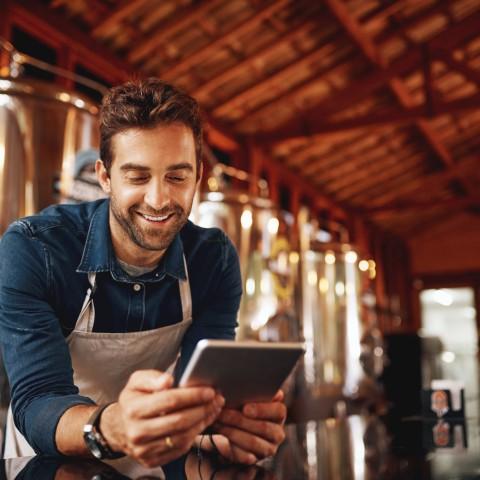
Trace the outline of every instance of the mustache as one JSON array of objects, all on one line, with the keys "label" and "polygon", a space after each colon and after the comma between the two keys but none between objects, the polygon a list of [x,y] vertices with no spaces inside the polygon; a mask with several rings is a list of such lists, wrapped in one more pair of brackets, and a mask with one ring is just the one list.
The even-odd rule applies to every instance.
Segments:
[{"label": "mustache", "polygon": [[146,205],[142,206],[139,205],[132,207],[134,211],[153,216],[164,216],[168,215],[175,214],[181,215],[185,213],[183,209],[180,205],[174,203],[170,205],[158,210]]}]

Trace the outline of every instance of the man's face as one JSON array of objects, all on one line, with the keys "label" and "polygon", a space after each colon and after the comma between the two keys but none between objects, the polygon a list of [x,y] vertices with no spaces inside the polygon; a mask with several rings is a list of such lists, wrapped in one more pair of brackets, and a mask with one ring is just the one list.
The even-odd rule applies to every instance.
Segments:
[{"label": "man's face", "polygon": [[110,195],[110,227],[117,256],[123,260],[132,262],[132,258],[141,257],[163,253],[186,222],[190,213],[197,182],[195,147],[192,131],[184,124],[160,125],[152,129],[131,129],[114,135],[112,139],[113,160],[109,176],[100,161],[96,168],[102,188]]}]

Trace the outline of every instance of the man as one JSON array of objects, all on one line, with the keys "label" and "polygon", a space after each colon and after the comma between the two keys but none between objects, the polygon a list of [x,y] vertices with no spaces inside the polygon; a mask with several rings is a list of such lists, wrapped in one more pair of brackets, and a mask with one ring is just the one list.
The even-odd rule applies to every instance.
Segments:
[{"label": "man", "polygon": [[[211,388],[173,388],[173,377],[168,371],[181,351],[179,366],[182,370],[200,338],[233,339],[241,293],[241,281],[237,255],[229,239],[219,229],[202,229],[187,221],[202,170],[201,159],[202,128],[197,104],[191,97],[158,80],[150,79],[114,87],[103,100],[100,119],[100,159],[96,164],[97,178],[110,199],[77,205],[51,206],[39,215],[16,221],[5,234],[0,245],[0,337],[12,393],[12,412],[7,425],[5,457],[36,453],[75,455],[93,454],[104,459],[126,454],[146,466],[162,465],[182,455],[194,445],[217,450],[231,462],[250,463],[274,453],[284,437],[285,408],[281,392],[269,403],[245,406],[242,411],[223,409],[224,399]],[[217,434],[214,441],[199,436],[209,425]]]}]

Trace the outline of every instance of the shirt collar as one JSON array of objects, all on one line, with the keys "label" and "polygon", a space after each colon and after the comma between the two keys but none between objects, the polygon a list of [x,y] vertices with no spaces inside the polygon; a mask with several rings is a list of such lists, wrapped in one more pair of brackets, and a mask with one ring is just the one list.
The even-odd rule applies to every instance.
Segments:
[{"label": "shirt collar", "polygon": [[[111,239],[109,225],[109,201],[107,200],[100,204],[93,214],[88,231],[81,260],[77,268],[77,272],[81,273],[100,272],[110,271],[114,279],[122,281],[132,281],[132,279],[119,265],[114,254]],[[184,280],[187,278],[183,259],[184,255],[183,246],[179,232],[174,238],[156,269],[140,277],[145,280],[157,281],[161,279],[167,274],[177,279]]]}]

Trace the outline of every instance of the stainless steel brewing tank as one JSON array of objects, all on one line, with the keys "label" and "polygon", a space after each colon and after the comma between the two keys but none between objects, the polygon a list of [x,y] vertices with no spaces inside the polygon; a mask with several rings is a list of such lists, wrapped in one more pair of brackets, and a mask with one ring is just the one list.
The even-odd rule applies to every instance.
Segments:
[{"label": "stainless steel brewing tank", "polygon": [[19,217],[32,214],[58,200],[54,192],[54,182],[61,175],[61,188],[67,190],[71,187],[76,156],[85,150],[98,149],[99,141],[97,106],[84,97],[51,84],[36,81],[6,78],[0,78],[0,230],[0,235],[12,221]]},{"label": "stainless steel brewing tank", "polygon": [[244,291],[240,308],[237,338],[246,338],[267,341],[291,341],[300,339],[299,323],[295,303],[295,286],[297,282],[298,254],[292,247],[293,216],[281,211],[268,199],[250,196],[240,192],[217,192],[201,193],[193,215],[194,221],[202,227],[219,227],[227,234],[236,247],[239,255]]}]

